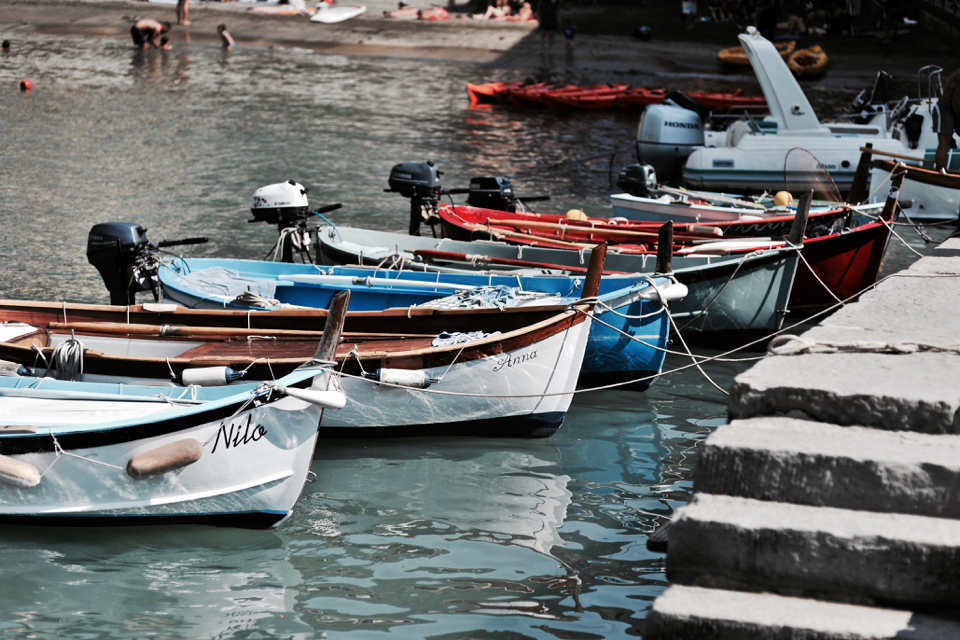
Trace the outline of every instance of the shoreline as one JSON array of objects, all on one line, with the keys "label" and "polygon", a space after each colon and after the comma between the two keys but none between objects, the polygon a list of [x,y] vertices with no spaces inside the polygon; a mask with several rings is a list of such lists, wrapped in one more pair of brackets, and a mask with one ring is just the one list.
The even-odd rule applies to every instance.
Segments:
[{"label": "shoreline", "polygon": [[[682,88],[702,86],[704,82],[746,87],[756,93],[756,80],[749,70],[730,72],[720,69],[715,57],[721,47],[735,45],[738,30],[734,25],[705,23],[688,32],[674,23],[673,11],[664,6],[635,11],[619,23],[616,18],[618,8],[581,5],[568,12],[572,23],[586,25],[576,39],[575,53],[567,54],[562,36],[555,37],[551,56],[540,55],[540,36],[535,24],[476,21],[467,18],[436,22],[381,18],[382,6],[392,6],[392,0],[367,0],[368,12],[347,22],[330,25],[314,23],[303,17],[249,13],[245,3],[193,2],[190,6],[191,27],[174,26],[169,36],[173,45],[216,42],[216,24],[225,23],[241,48],[296,47],[332,54],[473,63],[494,68],[523,70],[548,80],[581,78],[586,83],[614,80]],[[960,57],[917,28],[893,47],[869,38],[825,38],[824,47],[831,56],[831,65],[824,77],[803,83],[804,88],[855,91],[870,85],[879,69],[895,75],[897,92],[916,92],[916,70],[933,62],[948,70],[960,64]],[[129,38],[128,29],[134,18],[147,17],[174,22],[175,7],[132,0],[12,0],[0,20],[4,37],[15,39],[17,33],[117,38]],[[648,20],[659,25],[652,41],[644,43],[630,37],[628,20]],[[465,15],[466,4],[462,0],[454,15]]]}]

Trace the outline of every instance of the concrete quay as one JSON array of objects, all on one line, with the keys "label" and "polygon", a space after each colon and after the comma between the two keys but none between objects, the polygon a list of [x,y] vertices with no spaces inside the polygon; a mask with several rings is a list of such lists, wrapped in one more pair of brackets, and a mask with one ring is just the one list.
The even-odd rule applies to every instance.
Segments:
[{"label": "concrete quay", "polygon": [[667,576],[672,586],[652,605],[644,638],[856,639],[861,638],[959,638],[960,626],[960,239],[950,239],[904,272],[889,278],[803,335],[772,342],[769,356],[735,379],[728,407],[730,422],[706,439],[698,460],[694,498],[668,526]]}]

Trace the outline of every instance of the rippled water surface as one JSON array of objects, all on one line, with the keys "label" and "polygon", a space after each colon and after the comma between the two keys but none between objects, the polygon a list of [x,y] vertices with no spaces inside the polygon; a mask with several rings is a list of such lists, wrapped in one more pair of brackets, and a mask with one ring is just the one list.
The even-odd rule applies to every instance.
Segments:
[{"label": "rippled water surface", "polygon": [[[313,467],[318,480],[308,486],[292,518],[273,532],[188,527],[91,530],[0,527],[0,638],[50,637],[99,638],[558,638],[582,640],[639,636],[647,607],[665,585],[662,556],[645,550],[647,532],[689,499],[698,443],[725,418],[725,397],[693,370],[662,377],[645,395],[611,390],[577,397],[560,432],[549,440],[449,439],[321,442]],[[396,231],[406,227],[406,200],[382,192],[392,164],[433,158],[444,169],[446,186],[464,186],[473,175],[511,175],[519,194],[553,196],[552,210],[581,207],[594,214],[609,211],[610,174],[631,161],[637,115],[624,113],[565,115],[467,108],[463,82],[503,74],[475,66],[428,61],[350,58],[303,51],[239,49],[227,55],[212,46],[183,45],[171,52],[132,51],[126,41],[28,36],[0,56],[0,297],[105,302],[108,294],[84,254],[87,232],[94,223],[121,219],[149,227],[151,239],[210,235],[211,244],[190,248],[190,255],[260,258],[275,240],[275,229],[247,223],[250,196],[257,187],[293,177],[309,187],[312,205],[344,202],[334,221]],[[724,388],[748,363],[710,364],[709,374]],[[895,244],[885,270],[903,268],[914,256]],[[31,94],[15,90],[21,77],[34,80]],[[922,252],[926,247],[916,234],[904,232],[908,242]],[[666,370],[686,364],[670,355]]]}]

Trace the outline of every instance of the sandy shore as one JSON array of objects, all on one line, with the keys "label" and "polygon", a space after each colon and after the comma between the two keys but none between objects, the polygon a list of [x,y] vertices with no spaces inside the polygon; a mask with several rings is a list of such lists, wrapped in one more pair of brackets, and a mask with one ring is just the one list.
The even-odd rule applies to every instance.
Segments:
[{"label": "sandy shore", "polygon": [[[404,21],[381,18],[382,9],[394,7],[394,0],[365,0],[369,11],[361,17],[335,25],[313,23],[303,17],[251,14],[246,3],[196,2],[190,4],[191,27],[174,26],[172,42],[215,42],[217,24],[224,22],[242,47],[297,47],[346,55],[419,58],[440,61],[458,61],[523,70],[542,76],[563,76],[598,82],[619,79],[685,88],[703,81],[752,85],[751,72],[725,73],[717,66],[716,53],[721,47],[736,45],[736,25],[703,23],[690,32],[681,28],[670,2],[636,3],[629,5],[569,5],[566,17],[579,28],[574,55],[566,54],[562,38],[558,37],[551,55],[540,55],[540,37],[534,25],[468,20],[464,0],[453,14],[465,17],[442,22]],[[832,58],[827,74],[807,86],[856,92],[869,83],[881,68],[898,78],[897,90],[916,92],[916,71],[925,64],[939,64],[949,70],[960,64],[960,56],[918,26],[891,46],[873,38],[826,37],[822,44]],[[5,0],[0,22],[3,37],[14,39],[18,33],[31,32],[52,35],[77,35],[128,38],[131,20],[143,16],[174,22],[174,6],[131,0]],[[654,41],[641,43],[628,35],[639,24],[654,25]]]}]

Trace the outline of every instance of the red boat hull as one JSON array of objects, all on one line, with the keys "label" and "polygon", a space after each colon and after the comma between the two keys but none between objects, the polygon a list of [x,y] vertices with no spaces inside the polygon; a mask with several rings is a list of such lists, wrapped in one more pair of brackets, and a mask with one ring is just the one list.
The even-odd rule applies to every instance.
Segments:
[{"label": "red boat hull", "polygon": [[837,303],[837,299],[846,300],[876,283],[889,238],[889,228],[881,223],[873,223],[857,228],[852,232],[804,241],[801,261],[798,265],[790,300],[790,310],[801,315],[807,315],[831,306]]}]

